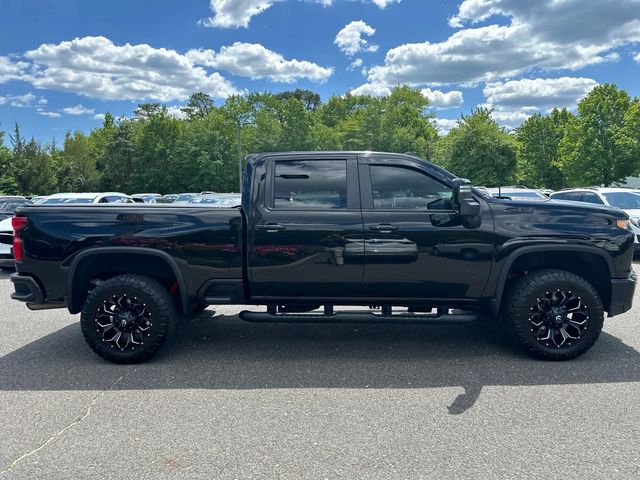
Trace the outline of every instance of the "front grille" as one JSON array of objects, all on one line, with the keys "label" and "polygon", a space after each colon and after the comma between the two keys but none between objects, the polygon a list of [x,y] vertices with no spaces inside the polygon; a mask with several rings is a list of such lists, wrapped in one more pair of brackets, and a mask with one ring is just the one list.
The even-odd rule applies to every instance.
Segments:
[{"label": "front grille", "polygon": [[0,244],[11,245],[13,244],[13,233],[4,232],[0,232]]}]

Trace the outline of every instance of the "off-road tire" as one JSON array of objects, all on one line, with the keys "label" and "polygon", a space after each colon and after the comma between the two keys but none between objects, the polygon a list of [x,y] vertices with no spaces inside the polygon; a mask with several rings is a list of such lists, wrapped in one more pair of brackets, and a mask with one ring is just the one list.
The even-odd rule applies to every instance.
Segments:
[{"label": "off-road tire", "polygon": [[[153,279],[145,276],[128,274],[114,277],[97,286],[89,293],[81,311],[81,329],[87,343],[94,352],[106,360],[118,364],[131,364],[144,362],[157,353],[173,332],[176,322],[176,310],[170,294],[160,283]],[[141,345],[132,345],[133,349],[121,350],[111,342],[106,341],[96,324],[99,310],[108,299],[123,295],[136,298],[144,304],[150,315],[150,321],[151,325]]]},{"label": "off-road tire", "polygon": [[[521,347],[530,355],[536,358],[546,360],[559,361],[572,359],[581,355],[591,348],[597,340],[603,327],[604,313],[602,302],[599,295],[593,286],[582,277],[566,271],[545,269],[529,273],[513,284],[507,293],[504,306],[504,318],[509,331],[517,343]],[[529,321],[532,306],[540,296],[557,289],[571,291],[578,295],[588,308],[588,325],[582,336],[576,341],[572,341],[571,346],[556,347],[548,346],[537,340],[531,330],[531,325]]]}]

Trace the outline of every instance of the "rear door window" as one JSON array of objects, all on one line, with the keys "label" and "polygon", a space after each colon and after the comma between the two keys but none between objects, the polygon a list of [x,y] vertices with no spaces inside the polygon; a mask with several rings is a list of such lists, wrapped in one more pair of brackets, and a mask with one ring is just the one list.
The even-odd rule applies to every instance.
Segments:
[{"label": "rear door window", "polygon": [[347,160],[293,160],[275,162],[274,201],[274,209],[299,209],[306,210],[347,209]]}]

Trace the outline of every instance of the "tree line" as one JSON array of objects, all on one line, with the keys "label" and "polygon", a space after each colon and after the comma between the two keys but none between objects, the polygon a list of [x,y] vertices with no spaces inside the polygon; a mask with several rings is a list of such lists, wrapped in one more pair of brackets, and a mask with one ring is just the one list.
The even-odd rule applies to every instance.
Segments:
[{"label": "tree line", "polygon": [[564,109],[554,109],[548,114],[533,114],[512,132],[495,122],[490,109],[479,107],[461,118],[446,135],[438,135],[434,112],[420,91],[406,86],[396,87],[389,96],[379,97],[350,95],[333,96],[323,103],[318,94],[307,90],[296,90],[277,94],[259,93],[230,97],[219,107],[204,93],[193,93],[180,118],[170,114],[167,106],[157,103],[140,104],[131,118],[115,118],[107,112],[101,127],[91,130],[88,135],[80,131],[67,133],[62,144],[41,144],[25,137],[19,125],[15,125],[5,145],[5,132],[0,131],[0,193],[38,195],[64,191],[118,191],[130,193],[149,191],[164,193],[210,190],[217,191],[237,191],[238,179],[237,152],[237,129],[241,130],[243,156],[255,152],[309,150],[371,150],[406,153],[410,152],[439,164],[478,185],[493,186],[517,183],[531,187],[556,189],[573,186],[610,185],[640,172],[640,101],[610,83],[596,87],[579,102],[576,114]]}]

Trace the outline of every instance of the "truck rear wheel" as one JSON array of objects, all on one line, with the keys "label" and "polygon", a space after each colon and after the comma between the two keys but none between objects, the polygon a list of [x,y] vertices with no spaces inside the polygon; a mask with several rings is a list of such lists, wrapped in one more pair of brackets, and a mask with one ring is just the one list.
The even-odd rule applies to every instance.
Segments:
[{"label": "truck rear wheel", "polygon": [[529,355],[546,360],[566,360],[574,358],[584,353],[591,348],[598,338],[603,327],[604,315],[602,302],[597,292],[590,283],[575,274],[560,270],[539,270],[525,276],[512,286],[507,295],[505,306],[505,318],[510,330],[516,341]]},{"label": "truck rear wheel", "polygon": [[110,279],[99,285],[90,292],[81,310],[81,329],[88,344],[94,352],[110,362],[122,364],[140,363],[152,357],[162,346],[172,331],[176,320],[175,308],[169,293],[154,279],[139,275],[122,275]]}]

